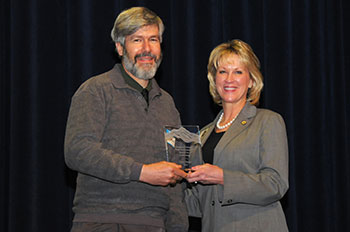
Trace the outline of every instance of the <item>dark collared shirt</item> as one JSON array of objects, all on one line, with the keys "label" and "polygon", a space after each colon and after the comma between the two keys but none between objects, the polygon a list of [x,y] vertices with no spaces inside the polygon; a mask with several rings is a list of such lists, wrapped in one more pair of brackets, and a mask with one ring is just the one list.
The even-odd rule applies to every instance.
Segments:
[{"label": "dark collared shirt", "polygon": [[127,84],[131,87],[135,89],[140,92],[146,101],[148,106],[149,102],[148,92],[152,89],[152,83],[153,82],[149,81],[147,86],[144,88],[128,74],[125,70],[123,65],[121,65],[121,72],[124,79]]}]

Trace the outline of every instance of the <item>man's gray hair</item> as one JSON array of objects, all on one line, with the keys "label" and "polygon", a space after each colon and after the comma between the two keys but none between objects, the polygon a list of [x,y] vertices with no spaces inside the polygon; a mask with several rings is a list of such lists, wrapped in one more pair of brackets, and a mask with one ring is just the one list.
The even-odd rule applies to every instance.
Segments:
[{"label": "man's gray hair", "polygon": [[162,43],[162,35],[164,31],[164,25],[162,21],[159,16],[158,16],[152,11],[144,7],[135,7],[122,11],[118,16],[115,21],[114,26],[111,32],[111,37],[115,43],[120,43],[124,48],[125,37],[134,33],[142,27],[150,25],[157,25],[159,30],[159,38]]}]

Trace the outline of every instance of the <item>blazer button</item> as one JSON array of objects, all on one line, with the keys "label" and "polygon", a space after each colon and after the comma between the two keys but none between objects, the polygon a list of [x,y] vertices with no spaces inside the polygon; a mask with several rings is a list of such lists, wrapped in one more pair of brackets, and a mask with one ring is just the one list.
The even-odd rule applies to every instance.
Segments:
[{"label": "blazer button", "polygon": [[231,203],[232,203],[232,199],[230,199],[226,202]]},{"label": "blazer button", "polygon": [[213,207],[215,205],[215,201],[212,201],[211,204]]}]

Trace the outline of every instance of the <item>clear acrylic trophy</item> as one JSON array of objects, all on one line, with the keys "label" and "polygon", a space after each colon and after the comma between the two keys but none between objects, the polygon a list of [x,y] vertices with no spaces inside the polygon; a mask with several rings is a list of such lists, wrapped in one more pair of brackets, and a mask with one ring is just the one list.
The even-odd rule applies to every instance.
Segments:
[{"label": "clear acrylic trophy", "polygon": [[165,126],[164,131],[166,151],[166,160],[168,161],[177,163],[182,165],[182,168],[187,172],[191,167],[191,157],[194,153],[200,146],[200,133],[198,125],[183,125],[179,126]]}]

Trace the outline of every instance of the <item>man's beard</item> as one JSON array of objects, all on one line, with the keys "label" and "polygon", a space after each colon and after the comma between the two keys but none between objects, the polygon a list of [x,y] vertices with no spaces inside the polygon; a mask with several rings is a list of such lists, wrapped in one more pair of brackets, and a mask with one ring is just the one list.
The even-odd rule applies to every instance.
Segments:
[{"label": "man's beard", "polygon": [[[159,66],[162,60],[162,53],[159,58],[158,60],[156,56],[149,52],[145,52],[137,55],[134,57],[134,61],[133,63],[129,56],[125,48],[124,50],[124,54],[122,57],[122,62],[124,65],[126,70],[130,72],[131,74],[140,79],[148,80],[153,78],[154,77]],[[142,57],[144,56],[148,56],[152,57],[155,61],[155,64],[148,64],[146,65],[150,68],[146,70],[138,65],[136,60],[138,57]]]}]

